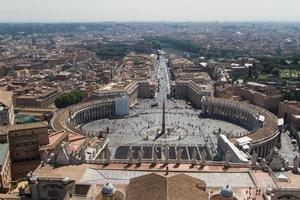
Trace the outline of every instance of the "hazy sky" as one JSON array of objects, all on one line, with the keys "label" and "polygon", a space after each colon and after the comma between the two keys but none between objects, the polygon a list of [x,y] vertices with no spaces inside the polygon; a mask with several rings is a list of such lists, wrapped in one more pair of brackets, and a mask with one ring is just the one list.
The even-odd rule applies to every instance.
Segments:
[{"label": "hazy sky", "polygon": [[86,22],[91,21],[95,22],[106,21],[217,21],[300,21],[300,0],[0,0],[0,22]]}]

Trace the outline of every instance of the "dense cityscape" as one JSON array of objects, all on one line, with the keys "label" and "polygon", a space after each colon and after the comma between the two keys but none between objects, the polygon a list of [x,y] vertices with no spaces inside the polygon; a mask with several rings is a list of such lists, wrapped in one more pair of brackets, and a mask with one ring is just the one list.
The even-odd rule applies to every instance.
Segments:
[{"label": "dense cityscape", "polygon": [[48,200],[73,199],[134,200],[173,200],[220,199],[255,200],[300,199],[300,23],[295,23],[215,22],[126,22],[76,23],[0,23],[0,199],[33,199]]}]

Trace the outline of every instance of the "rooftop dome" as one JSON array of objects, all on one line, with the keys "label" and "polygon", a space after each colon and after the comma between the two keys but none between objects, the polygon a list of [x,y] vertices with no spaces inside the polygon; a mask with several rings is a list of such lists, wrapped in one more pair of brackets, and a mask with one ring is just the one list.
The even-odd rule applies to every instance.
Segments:
[{"label": "rooftop dome", "polygon": [[102,188],[101,193],[104,195],[108,196],[113,195],[116,191],[115,187],[110,183],[105,183],[105,184]]},{"label": "rooftop dome", "polygon": [[232,188],[228,185],[223,187],[222,188],[220,192],[220,195],[225,198],[232,198],[234,196],[233,193]]}]

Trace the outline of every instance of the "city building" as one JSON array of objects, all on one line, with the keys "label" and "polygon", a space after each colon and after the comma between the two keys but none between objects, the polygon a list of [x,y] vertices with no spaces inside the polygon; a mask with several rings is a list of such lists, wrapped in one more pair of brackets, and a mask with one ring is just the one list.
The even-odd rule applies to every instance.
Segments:
[{"label": "city building", "polygon": [[[211,89],[210,85],[205,85],[202,87],[198,85],[193,81],[172,81],[171,84],[170,89],[171,87],[170,97],[172,98],[185,99],[189,101],[195,106],[199,108],[201,107],[201,101],[202,97],[207,96],[212,96],[212,87]],[[205,87],[208,86],[210,87]]]},{"label": "city building", "polygon": [[279,103],[279,108],[278,115],[280,118],[284,118],[284,122],[287,124],[289,124],[296,129],[300,130],[300,102],[296,101],[284,101]]},{"label": "city building", "polygon": [[102,77],[105,84],[107,84],[111,82],[112,80],[113,75],[111,70],[104,70],[103,73],[103,77]]},{"label": "city building", "polygon": [[0,63],[0,77],[2,77],[6,75],[7,75],[7,71],[8,71],[6,66]]},{"label": "city building", "polygon": [[13,178],[17,177],[21,177],[25,175],[30,171],[35,169],[40,161],[40,154],[39,149],[40,147],[49,143],[48,128],[48,122],[36,122],[38,123],[23,124],[7,126],[1,126],[0,131],[2,138],[6,138],[6,142],[9,144],[10,156],[12,163],[12,174]]},{"label": "city building", "polygon": [[13,92],[9,91],[4,91],[0,90],[0,126],[11,125],[15,124],[14,123],[14,113],[13,96]]},{"label": "city building", "polygon": [[39,146],[49,144],[48,129],[48,122],[38,122],[36,123],[25,124],[6,126],[0,127],[1,134],[7,135],[7,139],[9,144],[11,155],[12,162],[31,160],[39,159],[39,154],[38,150]]},{"label": "city building", "polygon": [[170,84],[170,97],[172,98],[185,99],[189,101],[196,107],[201,108],[201,98],[204,96],[212,96],[213,94],[212,80],[207,72],[200,67],[195,65],[193,62],[184,58],[173,55],[171,55],[169,61],[170,79],[172,80]]},{"label": "city building", "polygon": [[234,87],[234,95],[239,96],[242,100],[246,100],[255,105],[259,106],[275,113],[277,113],[278,108],[279,104],[283,97],[275,87],[253,82],[248,82],[247,84],[243,86],[239,86],[239,85]]},{"label": "city building", "polygon": [[32,91],[31,93],[26,93],[28,94],[17,96],[15,99],[17,108],[18,107],[40,107],[45,108],[53,104],[55,100],[61,93],[58,89],[52,88],[49,89],[36,91]]},{"label": "city building", "polygon": [[72,77],[72,73],[70,72],[63,72],[65,71],[58,73],[55,77],[56,80],[61,81],[65,81]]},{"label": "city building", "polygon": [[131,105],[135,104],[137,100],[137,98],[154,98],[156,85],[154,81],[148,80],[144,80],[146,81],[132,81],[115,83],[113,82],[106,85],[99,89],[92,92],[92,99],[113,99],[119,97],[128,96],[128,103]]},{"label": "city building", "polygon": [[252,68],[252,64],[247,63],[243,66],[239,65],[241,64],[232,63],[228,69],[225,69],[225,71],[229,74],[230,78],[235,80],[236,79],[240,78],[244,78],[248,77],[249,74],[249,70],[251,66]]}]

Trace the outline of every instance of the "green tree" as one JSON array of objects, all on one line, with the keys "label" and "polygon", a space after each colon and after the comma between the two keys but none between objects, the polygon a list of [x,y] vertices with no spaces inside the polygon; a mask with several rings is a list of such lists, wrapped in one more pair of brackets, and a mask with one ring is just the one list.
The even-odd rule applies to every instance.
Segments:
[{"label": "green tree", "polygon": [[280,70],[277,68],[273,68],[271,72],[275,77],[279,77],[280,75]]},{"label": "green tree", "polygon": [[84,95],[81,91],[77,90],[74,90],[68,93],[64,93],[62,94],[57,98],[55,99],[54,103],[57,108],[64,108],[74,104],[78,103],[83,100],[84,96]]},{"label": "green tree", "polygon": [[161,45],[159,41],[157,40],[153,40],[152,43],[152,48],[155,49],[161,49]]}]

